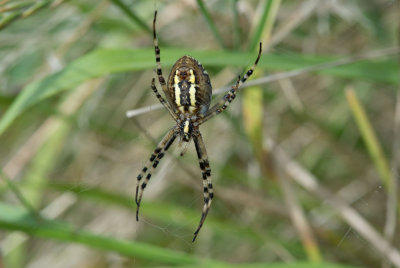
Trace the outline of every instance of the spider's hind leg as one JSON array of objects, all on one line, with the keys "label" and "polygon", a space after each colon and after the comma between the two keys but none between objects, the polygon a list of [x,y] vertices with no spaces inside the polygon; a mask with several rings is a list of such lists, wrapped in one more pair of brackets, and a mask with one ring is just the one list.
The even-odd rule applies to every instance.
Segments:
[{"label": "spider's hind leg", "polygon": [[174,141],[178,133],[177,133],[175,127],[168,132],[160,142],[152,154],[148,162],[143,168],[141,172],[137,177],[137,181],[135,201],[137,206],[136,213],[136,219],[138,222],[138,217],[140,205],[143,193],[152,175],[152,173],[159,163],[165,153]]},{"label": "spider's hind leg", "polygon": [[211,171],[205,146],[200,132],[193,135],[193,139],[196,149],[199,161],[200,168],[202,172],[204,200],[204,204],[200,221],[198,226],[194,234],[192,242],[194,242],[208,214],[211,204],[213,197],[213,188],[211,178]]}]

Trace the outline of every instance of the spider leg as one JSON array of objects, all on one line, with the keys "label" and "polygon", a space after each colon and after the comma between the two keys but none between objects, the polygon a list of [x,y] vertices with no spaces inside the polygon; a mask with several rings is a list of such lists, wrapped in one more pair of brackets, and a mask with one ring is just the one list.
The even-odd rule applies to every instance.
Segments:
[{"label": "spider leg", "polygon": [[[163,77],[160,59],[161,59],[160,54],[160,49],[158,44],[158,40],[156,32],[156,22],[157,12],[156,10],[154,14],[153,25],[153,38],[155,50],[156,65],[157,65],[156,71],[158,78],[158,80],[166,97],[168,101],[168,103],[173,103],[169,96],[168,89],[167,87],[165,78]],[[174,109],[170,109],[175,113],[176,113]],[[169,107],[172,108],[174,107]]]},{"label": "spider leg", "polygon": [[175,119],[177,119],[177,117],[175,113],[171,107],[168,102],[166,102],[164,98],[161,96],[156,87],[155,82],[155,78],[153,78],[152,81],[151,85],[152,91],[153,91],[160,102],[169,112],[171,116]]},{"label": "spider leg", "polygon": [[243,78],[238,77],[238,79],[235,84],[222,99],[213,106],[206,112],[204,116],[199,122],[200,125],[214,116],[217,115],[226,109],[231,102],[235,99],[237,90],[238,90],[243,83],[245,83],[248,78],[252,75],[255,68],[256,67],[261,56],[262,48],[262,43],[260,42],[258,55],[255,62],[251,68],[247,71]]},{"label": "spider leg", "polygon": [[211,178],[211,171],[205,146],[200,132],[193,135],[193,139],[196,149],[199,161],[200,168],[202,172],[203,185],[204,195],[204,204],[200,221],[198,226],[195,232],[194,231],[194,236],[192,242],[194,242],[208,214],[211,204],[213,197],[213,188]]},{"label": "spider leg", "polygon": [[152,175],[152,173],[157,166],[167,150],[171,146],[178,134],[175,127],[168,132],[160,142],[152,154],[148,162],[143,168],[141,172],[137,177],[137,181],[135,201],[137,206],[136,213],[136,219],[138,222],[139,218],[138,217],[140,205],[144,190],[148,183]]}]

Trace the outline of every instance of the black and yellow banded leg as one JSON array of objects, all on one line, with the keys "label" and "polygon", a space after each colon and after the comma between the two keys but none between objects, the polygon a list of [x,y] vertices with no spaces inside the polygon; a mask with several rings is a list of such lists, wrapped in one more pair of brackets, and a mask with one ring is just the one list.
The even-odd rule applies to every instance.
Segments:
[{"label": "black and yellow banded leg", "polygon": [[223,98],[210,109],[207,112],[204,117],[200,120],[199,124],[201,124],[206,121],[224,111],[235,98],[237,89],[238,88],[241,81],[240,76],[239,76],[237,81],[235,85],[228,91]]},{"label": "black and yellow banded leg", "polygon": [[192,242],[194,242],[208,214],[211,204],[213,197],[213,188],[211,178],[211,171],[205,146],[200,132],[198,134],[193,136],[193,138],[197,153],[199,161],[200,168],[202,172],[204,203],[201,218],[198,226],[195,232],[194,231],[194,236]]},{"label": "black and yellow banded leg", "polygon": [[169,112],[174,119],[176,120],[177,118],[176,114],[173,110],[173,109],[169,104],[169,103],[165,101],[165,99],[161,96],[156,87],[155,83],[155,79],[153,77],[151,85],[152,91],[153,91],[160,102]]},{"label": "black and yellow banded leg", "polygon": [[153,38],[155,51],[156,65],[156,71],[158,78],[158,80],[167,99],[169,99],[170,104],[171,103],[165,78],[163,77],[161,65],[161,61],[160,50],[158,42],[158,40],[156,32],[156,22],[157,12],[156,10],[154,14],[153,25]]},{"label": "black and yellow banded leg", "polygon": [[225,94],[223,98],[208,110],[204,116],[200,121],[199,124],[201,124],[206,121],[225,110],[228,106],[234,99],[236,96],[237,91],[246,80],[253,74],[255,67],[256,67],[261,56],[262,50],[262,43],[260,43],[258,55],[256,60],[252,67],[248,70],[244,76],[240,80],[240,75],[234,86]]},{"label": "black and yellow banded leg", "polygon": [[160,142],[152,154],[148,162],[143,168],[141,172],[137,177],[137,181],[135,201],[137,206],[136,213],[136,220],[139,221],[138,217],[140,205],[144,190],[148,184],[154,170],[158,165],[160,161],[163,157],[165,153],[169,148],[177,137],[178,133],[175,128],[169,131]]}]

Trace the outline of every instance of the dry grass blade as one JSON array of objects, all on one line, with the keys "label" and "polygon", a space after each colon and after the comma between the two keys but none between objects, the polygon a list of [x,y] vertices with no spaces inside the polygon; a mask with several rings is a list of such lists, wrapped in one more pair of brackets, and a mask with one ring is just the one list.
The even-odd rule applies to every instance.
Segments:
[{"label": "dry grass blade", "polygon": [[[4,172],[9,178],[14,179],[46,141],[62,123],[62,119],[54,117],[50,117],[42,124],[9,160],[4,167]],[[59,110],[65,115],[70,115],[78,109],[100,84],[104,79],[97,79],[84,84],[72,93],[60,106]]]},{"label": "dry grass blade", "polygon": [[312,14],[319,1],[317,0],[309,0],[309,1],[299,3],[300,7],[296,7],[292,15],[288,17],[283,25],[276,29],[268,43],[266,43],[267,47],[266,50],[268,50],[272,47],[276,46],[280,42],[294,29],[298,26]]},{"label": "dry grass blade", "polygon": [[[388,190],[388,197],[386,207],[386,219],[384,229],[384,235],[387,241],[392,242],[395,234],[397,221],[397,217],[396,217],[398,209],[397,201],[398,199],[398,191],[400,171],[400,150],[395,148],[400,148],[400,91],[398,91],[397,96],[396,107],[395,112],[393,138],[394,136],[393,145],[393,154],[391,164],[392,172],[391,181],[390,183],[392,187]],[[385,259],[381,267],[388,267],[387,261]]]},{"label": "dry grass blade", "polygon": [[162,104],[158,103],[156,104],[144,107],[138,108],[139,109],[130,110],[126,112],[126,117],[128,118],[132,118],[137,116],[143,114],[154,111],[154,110],[158,110],[163,108]]},{"label": "dry grass blade", "polygon": [[[371,224],[367,221],[354,209],[342,200],[338,198],[330,191],[318,183],[318,179],[316,178],[310,173],[288,157],[284,151],[275,145],[274,154],[276,158],[278,166],[283,170],[295,181],[302,186],[308,191],[313,194],[321,200],[329,204],[342,218],[346,222],[355,230],[377,250],[395,266],[400,268],[400,252],[379,234]],[[269,141],[272,146],[273,142]]]},{"label": "dry grass blade", "polygon": [[304,247],[307,253],[308,257],[311,262],[317,263],[321,262],[322,258],[317,241],[314,235],[309,223],[301,206],[293,188],[292,183],[286,176],[285,174],[279,174],[277,177],[284,193],[284,197],[290,214],[291,218],[293,224],[300,236]]},{"label": "dry grass blade", "polygon": [[[335,268],[342,267],[399,267],[399,201],[398,185],[400,150],[400,109],[398,61],[400,47],[394,36],[398,29],[398,1],[386,0],[364,1],[361,6],[350,1],[327,0],[283,1],[279,0],[233,1],[132,1],[0,0],[0,27],[6,26],[0,35],[0,163],[13,185],[7,185],[0,177],[0,244],[4,247],[2,258],[5,267],[138,267],[184,265],[215,267]],[[190,55],[201,62],[209,74],[214,94],[226,94],[237,77],[254,60],[255,52],[247,49],[262,39],[264,52],[252,78],[243,85],[246,90],[238,93],[228,110],[202,127],[214,179],[215,201],[197,243],[190,243],[204,196],[204,187],[195,146],[190,143],[184,157],[179,156],[178,144],[174,144],[152,177],[143,205],[143,221],[136,223],[134,197],[137,176],[158,141],[173,123],[166,110],[160,110],[151,88],[155,60],[153,43],[149,32],[155,9],[160,12],[161,61],[165,76],[179,57]],[[342,90],[348,85],[354,87],[377,134],[392,180],[387,191],[378,175]],[[173,248],[182,258],[169,261],[172,253],[165,248]],[[41,215],[41,221],[34,221],[29,205]],[[268,143],[269,137],[279,145],[276,151]],[[216,260],[211,263],[196,262],[209,257]]]}]

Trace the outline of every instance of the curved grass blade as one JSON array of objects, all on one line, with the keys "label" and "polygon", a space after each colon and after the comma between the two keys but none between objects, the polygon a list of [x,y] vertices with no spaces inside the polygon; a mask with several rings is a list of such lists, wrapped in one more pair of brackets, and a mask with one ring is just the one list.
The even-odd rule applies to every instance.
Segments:
[{"label": "curved grass blade", "polygon": [[[41,80],[28,84],[0,120],[0,135],[6,130],[16,117],[33,105],[46,98],[58,93],[75,87],[87,80],[113,73],[135,71],[154,68],[154,54],[153,49],[139,49],[135,50],[125,49],[98,49],[72,62],[61,71],[50,75]],[[395,84],[399,84],[399,79],[396,60],[385,60],[377,61],[363,60],[345,65],[315,71],[315,72],[339,77],[365,79]],[[206,66],[220,67],[227,66],[246,67],[249,63],[248,59],[253,57],[253,53],[217,51],[198,51],[178,49],[163,49],[163,67],[171,66],[176,60],[184,54],[188,54],[198,59]],[[263,60],[259,62],[258,68],[273,70],[294,70],[320,64],[332,62],[336,58],[310,55],[286,54],[284,55],[263,55]]]},{"label": "curved grass blade", "polygon": [[113,251],[125,256],[135,257],[154,262],[169,264],[190,264],[203,263],[203,265],[210,261],[204,260],[201,261],[195,257],[184,253],[166,249],[134,241],[125,240],[108,237],[81,230],[76,229],[64,222],[45,219],[38,220],[32,216],[29,212],[22,208],[0,203],[0,227],[4,229],[17,230],[24,232],[30,235],[58,240],[73,243],[77,243],[101,250]]},{"label": "curved grass blade", "polygon": [[[96,234],[82,230],[77,230],[64,222],[52,220],[42,219],[39,221],[34,218],[24,209],[0,203],[0,227],[4,229],[17,230],[24,232],[30,235],[58,240],[73,243],[77,243],[101,250],[113,251],[125,256],[138,258],[152,262],[173,265],[181,265],[187,267],[232,267],[233,264],[229,264],[207,259],[199,259],[195,256],[180,252],[145,244],[140,242],[117,239]],[[289,264],[280,263],[270,264],[264,263],[258,264],[244,264],[234,265],[236,267],[246,267],[253,268],[261,267],[284,268],[353,268],[352,266],[346,266],[335,264],[323,263],[316,265],[309,263],[287,263]]]}]

